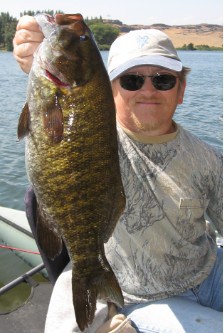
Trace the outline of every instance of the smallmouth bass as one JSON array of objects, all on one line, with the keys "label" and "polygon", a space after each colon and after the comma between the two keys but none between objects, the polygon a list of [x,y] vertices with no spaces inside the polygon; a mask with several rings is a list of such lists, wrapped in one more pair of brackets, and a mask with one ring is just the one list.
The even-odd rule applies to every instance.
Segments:
[{"label": "smallmouth bass", "polygon": [[125,206],[125,198],[120,174],[114,101],[108,76],[99,51],[90,30],[80,14],[58,14],[54,17],[41,14],[35,17],[44,34],[45,38],[36,52],[29,77],[26,103],[20,116],[18,127],[18,139],[26,137],[26,164],[28,177],[33,187],[37,200],[37,231],[39,244],[47,256],[53,260],[61,252],[63,238],[69,253],[72,264],[72,279],[73,301],[77,324],[82,331],[91,324],[95,313],[97,298],[102,298],[119,306],[123,306],[123,296],[117,280],[106,258],[104,251],[104,244],[110,237]]}]

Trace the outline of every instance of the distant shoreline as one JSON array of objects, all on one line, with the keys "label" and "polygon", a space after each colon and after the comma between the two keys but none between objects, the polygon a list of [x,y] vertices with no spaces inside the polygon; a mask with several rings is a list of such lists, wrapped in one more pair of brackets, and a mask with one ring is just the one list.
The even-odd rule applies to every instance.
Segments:
[{"label": "distant shoreline", "polygon": [[174,25],[172,26],[164,24],[142,25],[127,25],[117,20],[107,20],[103,19],[103,22],[116,26],[120,29],[121,35],[129,31],[139,29],[150,29],[152,28],[161,30],[167,34],[171,39],[173,43],[176,48],[182,48],[185,43],[187,45],[191,43],[195,46],[200,45],[206,45],[210,47],[214,47],[223,48],[223,26],[214,24],[205,24],[207,23],[192,25]]}]

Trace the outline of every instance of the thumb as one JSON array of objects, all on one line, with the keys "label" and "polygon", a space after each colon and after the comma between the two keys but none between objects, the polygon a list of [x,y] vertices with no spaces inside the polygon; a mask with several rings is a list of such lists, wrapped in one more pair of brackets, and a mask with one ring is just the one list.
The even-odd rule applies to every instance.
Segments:
[{"label": "thumb", "polygon": [[108,303],[108,319],[105,323],[105,324],[100,327],[95,333],[137,333],[135,329],[131,326],[130,320],[127,318],[122,314],[117,314],[116,306],[112,303]]}]

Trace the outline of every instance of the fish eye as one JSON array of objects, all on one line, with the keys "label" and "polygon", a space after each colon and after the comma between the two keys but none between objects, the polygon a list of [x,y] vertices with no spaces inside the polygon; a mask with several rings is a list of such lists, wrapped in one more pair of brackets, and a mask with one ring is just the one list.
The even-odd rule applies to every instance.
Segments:
[{"label": "fish eye", "polygon": [[85,35],[81,35],[80,37],[80,41],[84,41],[88,40],[88,36]]}]

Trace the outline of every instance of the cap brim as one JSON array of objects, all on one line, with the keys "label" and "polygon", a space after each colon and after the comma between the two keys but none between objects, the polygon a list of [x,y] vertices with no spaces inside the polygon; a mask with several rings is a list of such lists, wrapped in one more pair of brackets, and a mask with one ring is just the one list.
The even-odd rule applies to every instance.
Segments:
[{"label": "cap brim", "polygon": [[155,56],[149,55],[151,56],[147,56],[131,59],[132,60],[126,62],[120,66],[111,71],[109,67],[108,70],[109,77],[111,81],[113,80],[129,69],[137,66],[146,65],[157,66],[179,72],[182,70],[182,63],[176,59],[170,58],[171,57],[157,56],[159,55]]}]

